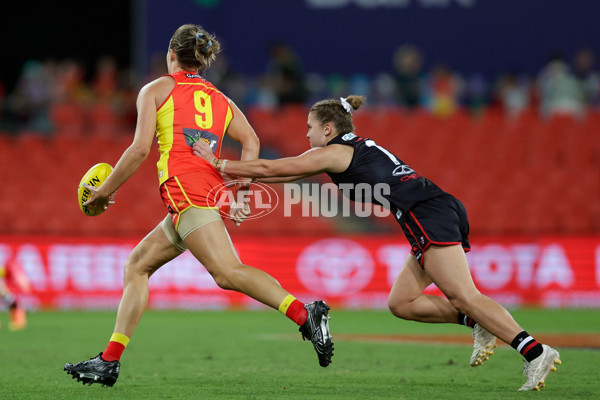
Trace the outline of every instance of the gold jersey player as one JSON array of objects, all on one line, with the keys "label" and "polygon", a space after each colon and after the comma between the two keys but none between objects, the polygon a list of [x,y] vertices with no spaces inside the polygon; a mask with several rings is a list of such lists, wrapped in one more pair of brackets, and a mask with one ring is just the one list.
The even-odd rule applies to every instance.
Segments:
[{"label": "gold jersey player", "polygon": [[[203,265],[221,288],[241,292],[268,306],[278,310],[299,326],[303,338],[311,340],[317,353],[320,365],[326,367],[331,361],[333,346],[329,329],[328,306],[322,300],[304,304],[281,287],[275,279],[263,271],[243,264],[237,256],[216,204],[209,199],[210,190],[224,183],[223,178],[209,163],[193,154],[192,145],[198,141],[206,142],[218,155],[225,133],[242,145],[241,160],[255,160],[259,152],[259,142],[254,131],[239,108],[200,74],[205,71],[220,50],[220,45],[216,38],[196,25],[186,24],[177,29],[170,41],[167,56],[168,74],[159,78],[142,88],[137,99],[138,118],[133,142],[123,153],[110,176],[99,188],[89,187],[91,195],[88,205],[107,208],[114,203],[113,194],[137,169],[149,154],[155,132],[158,139],[159,152],[158,173],[161,196],[168,212],[168,216],[134,248],[125,264],[123,294],[118,310],[114,330],[105,350],[92,359],[73,364],[68,362],[63,369],[79,381],[112,386],[118,378],[121,356],[142,316],[148,300],[148,280],[163,265],[188,249]],[[249,207],[241,201],[230,210],[230,216],[238,225],[250,214]],[[249,185],[249,179],[238,188],[238,198],[242,199]]]},{"label": "gold jersey player", "polygon": [[[474,347],[470,362],[472,366],[480,366],[493,352],[497,337],[509,344],[525,358],[528,380],[519,390],[538,390],[544,386],[546,376],[560,361],[558,352],[547,345],[542,345],[521,328],[502,306],[478,291],[472,279],[465,254],[470,248],[468,238],[469,226],[465,208],[460,201],[417,173],[395,155],[375,142],[355,133],[351,113],[360,107],[363,101],[363,96],[350,96],[347,98],[324,100],[313,105],[307,115],[308,137],[312,149],[299,156],[274,160],[231,161],[219,159],[209,147],[200,143],[194,145],[195,153],[214,164],[216,170],[237,176],[252,177],[264,182],[284,182],[321,173],[327,173],[335,184],[354,201],[371,202],[383,205],[383,198],[398,222],[412,248],[403,268],[392,287],[388,301],[389,308],[395,317],[428,323],[459,323],[473,328]],[[360,194],[376,192],[378,186],[385,185],[390,190],[381,190],[380,200],[360,198]],[[427,295],[422,291],[434,282],[446,297]],[[362,190],[352,190],[353,185],[361,184]],[[371,191],[364,189],[367,184]]]}]

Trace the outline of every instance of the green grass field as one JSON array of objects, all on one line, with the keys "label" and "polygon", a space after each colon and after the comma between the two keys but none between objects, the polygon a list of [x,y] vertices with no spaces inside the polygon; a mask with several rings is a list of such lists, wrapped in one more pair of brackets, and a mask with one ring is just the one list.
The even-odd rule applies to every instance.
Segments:
[{"label": "green grass field", "polygon": [[[387,312],[365,311],[332,311],[331,327],[335,343],[334,363],[326,368],[320,368],[310,342],[303,342],[293,323],[274,311],[183,312],[179,311],[150,311],[145,314],[139,327],[123,356],[120,377],[115,387],[84,386],[63,373],[64,362],[75,362],[95,356],[104,348],[114,325],[114,312],[38,312],[29,314],[29,328],[18,333],[6,330],[6,313],[0,314],[3,326],[0,332],[0,399],[314,399],[572,399],[600,399],[600,350],[559,348],[563,365],[547,379],[547,387],[540,392],[517,392],[523,382],[521,357],[507,346],[500,346],[489,362],[478,368],[469,367],[470,346],[462,345],[356,341],[335,339],[335,334],[470,334],[467,328],[456,325],[431,325],[397,320]],[[591,333],[600,335],[600,310],[515,310],[512,315],[533,335],[544,333]]]}]

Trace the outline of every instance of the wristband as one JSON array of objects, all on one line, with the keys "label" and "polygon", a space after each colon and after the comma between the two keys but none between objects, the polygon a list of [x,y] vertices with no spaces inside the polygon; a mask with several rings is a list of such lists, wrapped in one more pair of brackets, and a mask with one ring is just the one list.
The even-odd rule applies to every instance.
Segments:
[{"label": "wristband", "polygon": [[227,165],[228,159],[224,159],[222,162],[222,164],[220,166],[220,172],[224,172],[225,168],[226,163]]}]

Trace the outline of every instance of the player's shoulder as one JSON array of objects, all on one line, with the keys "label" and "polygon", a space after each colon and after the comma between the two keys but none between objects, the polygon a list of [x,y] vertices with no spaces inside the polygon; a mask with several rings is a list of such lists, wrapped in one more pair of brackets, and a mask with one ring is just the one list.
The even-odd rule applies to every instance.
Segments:
[{"label": "player's shoulder", "polygon": [[172,89],[176,83],[175,79],[169,75],[164,75],[148,83],[142,87],[141,91],[148,92],[156,91],[160,91],[166,89]]},{"label": "player's shoulder", "polygon": [[138,94],[138,101],[155,101],[157,105],[162,103],[169,95],[175,86],[175,80],[168,75],[164,75],[148,83],[141,88]]}]

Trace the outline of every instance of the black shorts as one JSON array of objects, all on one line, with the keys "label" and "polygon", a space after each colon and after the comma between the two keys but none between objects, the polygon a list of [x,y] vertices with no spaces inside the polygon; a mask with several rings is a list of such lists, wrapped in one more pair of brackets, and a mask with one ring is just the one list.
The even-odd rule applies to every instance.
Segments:
[{"label": "black shorts", "polygon": [[411,254],[415,255],[421,267],[423,266],[424,253],[430,245],[461,245],[466,252],[470,251],[470,246],[468,238],[469,230],[469,224],[465,207],[459,200],[450,195],[443,195],[415,204],[407,213],[402,228],[411,246]]}]

